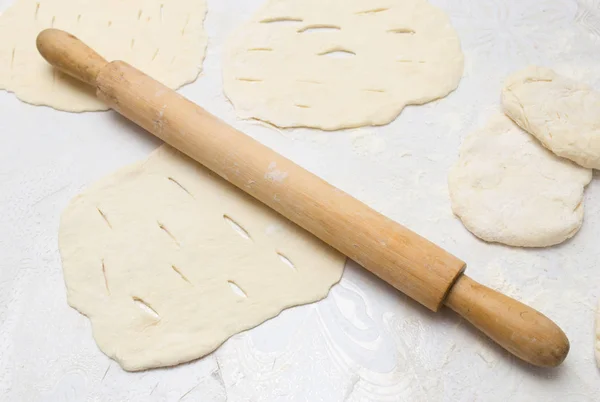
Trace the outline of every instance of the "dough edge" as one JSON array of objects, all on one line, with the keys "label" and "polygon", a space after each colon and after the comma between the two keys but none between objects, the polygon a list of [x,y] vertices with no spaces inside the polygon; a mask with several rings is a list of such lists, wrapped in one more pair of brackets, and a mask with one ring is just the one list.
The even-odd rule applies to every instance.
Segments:
[{"label": "dough edge", "polygon": [[324,251],[319,251],[324,258],[334,260],[340,265],[339,274],[335,275],[335,280],[330,282],[326,279],[309,292],[305,292],[295,299],[288,299],[285,304],[272,304],[269,311],[264,310],[264,315],[269,318],[236,329],[233,333],[229,333],[226,328],[214,338],[220,340],[212,343],[209,350],[195,351],[185,345],[181,345],[177,350],[170,350],[168,356],[152,357],[141,356],[135,353],[131,356],[117,349],[109,336],[104,336],[106,329],[105,319],[111,320],[111,314],[95,313],[90,305],[89,296],[77,289],[77,283],[70,283],[69,277],[65,272],[70,269],[77,269],[78,264],[72,259],[66,258],[63,250],[64,238],[66,234],[65,226],[73,206],[86,201],[86,195],[107,188],[120,181],[123,176],[140,175],[145,164],[152,158],[156,157],[162,152],[181,153],[167,145],[163,145],[156,150],[145,160],[136,162],[109,174],[94,182],[71,200],[61,215],[58,240],[67,295],[68,304],[90,320],[93,338],[102,352],[110,358],[118,362],[125,371],[139,371],[156,368],[169,367],[193,361],[204,357],[215,351],[231,337],[256,327],[276,317],[285,310],[294,307],[313,304],[326,298],[332,287],[339,283],[345,269],[346,257],[328,246]]},{"label": "dough edge", "polygon": [[[581,191],[581,202],[576,211],[576,221],[572,224],[559,232],[538,232],[538,237],[525,239],[513,234],[507,236],[498,229],[486,227],[480,223],[482,219],[469,211],[469,203],[457,201],[464,198],[460,189],[464,185],[460,185],[461,177],[465,176],[462,164],[462,154],[478,141],[479,133],[483,131],[491,131],[497,126],[501,127],[513,121],[503,114],[497,113],[490,116],[484,125],[480,126],[467,135],[460,146],[458,159],[451,168],[448,177],[448,186],[453,214],[458,218],[469,232],[478,238],[489,243],[497,243],[513,247],[534,248],[551,247],[562,243],[573,237],[579,231],[583,224],[584,212],[584,194],[585,188],[592,180],[592,171],[579,166],[569,161],[575,167],[589,172]],[[522,135],[531,135],[524,131]],[[514,126],[520,130],[518,126]]]}]

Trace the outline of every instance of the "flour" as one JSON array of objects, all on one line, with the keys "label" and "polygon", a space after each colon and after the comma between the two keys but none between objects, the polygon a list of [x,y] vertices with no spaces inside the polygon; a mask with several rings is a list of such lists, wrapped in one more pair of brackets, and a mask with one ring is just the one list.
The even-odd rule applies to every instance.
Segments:
[{"label": "flour", "polygon": [[557,75],[554,71],[541,67],[531,66],[512,75],[506,80],[502,95],[504,109],[507,115],[525,130],[534,136],[547,148],[560,157],[566,158],[584,167],[600,169],[600,103],[600,92],[595,91],[586,84]]},{"label": "flour", "polygon": [[583,191],[592,179],[592,171],[578,166],[565,159],[559,158],[540,145],[535,138],[523,131],[504,115],[495,114],[486,126],[468,135],[461,147],[459,160],[449,174],[449,185],[452,209],[469,231],[484,240],[522,247],[542,247],[558,244],[573,236],[581,227],[583,220]]}]

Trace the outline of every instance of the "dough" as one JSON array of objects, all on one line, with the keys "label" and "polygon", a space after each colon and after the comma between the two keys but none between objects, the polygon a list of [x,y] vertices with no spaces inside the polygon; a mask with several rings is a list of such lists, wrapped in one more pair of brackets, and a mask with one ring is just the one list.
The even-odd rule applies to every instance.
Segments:
[{"label": "dough", "polygon": [[595,357],[597,365],[600,369],[600,303],[596,312],[595,329],[595,341],[594,343]]},{"label": "dough", "polygon": [[92,88],[52,68],[39,54],[36,48],[36,37],[41,30],[52,27],[65,30],[75,35],[92,47],[108,60],[123,60],[133,65],[168,86],[175,89],[195,80],[200,72],[207,42],[207,37],[203,29],[203,22],[206,12],[206,0],[126,0],[18,0],[0,16],[0,88],[13,92],[23,101],[36,105],[46,105],[57,109],[74,112],[106,110],[106,106],[96,98]]},{"label": "dough", "polygon": [[515,125],[508,117],[499,114],[491,119],[485,127],[468,135],[461,146],[459,160],[451,170],[449,177],[449,188],[453,212],[458,216],[469,231],[486,241],[524,247],[542,247],[558,244],[573,236],[582,225],[584,211],[583,202],[584,187],[591,181],[593,171],[578,166],[565,159],[557,157],[540,145],[538,141]]},{"label": "dough", "polygon": [[546,147],[557,155],[571,160],[584,167],[600,169],[600,93],[581,83],[560,76],[550,69],[532,66],[514,74],[507,79],[503,91],[503,104],[505,111],[517,124],[537,138]]},{"label": "dough", "polygon": [[224,91],[235,107],[240,117],[261,119],[280,127],[310,127],[332,130],[370,125],[384,125],[394,120],[407,104],[422,104],[445,96],[457,87],[463,72],[463,58],[458,37],[445,13],[423,0],[269,0],[248,22],[240,28],[228,43],[224,63]]},{"label": "dough", "polygon": [[145,161],[123,169],[97,183],[73,200],[61,218],[59,240],[69,304],[90,318],[95,339],[102,351],[129,371],[174,365],[201,357],[213,351],[232,335],[256,326],[280,313],[283,309],[323,299],[341,276],[345,260],[343,256],[305,231],[173,149],[164,145]]}]

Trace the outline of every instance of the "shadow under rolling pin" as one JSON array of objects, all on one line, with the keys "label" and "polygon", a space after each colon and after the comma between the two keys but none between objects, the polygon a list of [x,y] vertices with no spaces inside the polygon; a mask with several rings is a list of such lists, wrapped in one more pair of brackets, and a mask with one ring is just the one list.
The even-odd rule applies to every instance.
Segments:
[{"label": "shadow under rolling pin", "polygon": [[[536,366],[554,367],[563,362],[569,352],[569,342],[563,331],[552,321],[532,308],[476,282],[464,274],[465,263],[422,237],[377,212],[222,121],[195,104],[131,66],[121,61],[108,62],[74,36],[56,29],[49,29],[40,33],[37,39],[38,50],[48,62],[63,72],[96,88],[98,97],[113,109],[270,207],[355,261],[382,279],[433,311],[437,311],[445,304],[514,355]],[[266,174],[272,165],[288,174],[283,180],[274,180]]]}]

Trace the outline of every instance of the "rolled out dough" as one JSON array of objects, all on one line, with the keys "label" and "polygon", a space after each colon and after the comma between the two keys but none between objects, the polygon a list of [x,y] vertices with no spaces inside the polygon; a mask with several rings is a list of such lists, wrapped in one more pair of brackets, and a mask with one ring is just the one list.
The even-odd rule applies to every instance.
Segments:
[{"label": "rolled out dough", "polygon": [[600,93],[581,83],[560,76],[553,71],[542,67],[530,66],[512,75],[506,80],[503,91],[503,104],[505,112],[521,127],[533,135],[546,147],[557,155],[571,160],[582,166],[589,168],[600,169]]},{"label": "rolled out dough", "polygon": [[584,213],[583,200],[584,187],[591,181],[593,171],[578,166],[567,160],[556,156],[546,149],[533,137],[519,128],[506,116],[499,114],[492,118],[485,127],[468,135],[461,146],[459,160],[451,170],[449,177],[449,188],[453,211],[458,216],[469,231],[486,241],[524,247],[542,247],[558,244],[573,236],[581,227]]},{"label": "rolled out dough", "polygon": [[369,125],[384,125],[395,119],[406,105],[421,104],[446,96],[457,87],[463,72],[463,57],[458,37],[447,16],[443,11],[422,0],[269,0],[254,16],[233,35],[227,46],[224,62],[224,90],[240,117],[260,119],[281,127],[310,127],[331,130]]},{"label": "rolled out dough", "polygon": [[594,343],[595,359],[598,367],[600,368],[600,302],[596,311],[595,320],[595,341]]},{"label": "rolled out dough", "polygon": [[203,22],[206,12],[206,0],[101,0],[18,0],[0,16],[0,88],[14,92],[19,99],[32,104],[50,106],[57,109],[74,112],[106,110],[106,106],[96,98],[92,88],[53,69],[39,54],[36,48],[36,38],[41,30],[52,27],[65,30],[75,35],[96,50],[108,60],[124,60],[173,89],[194,81],[200,72],[207,42],[207,37],[203,29]]},{"label": "rolled out dough", "polygon": [[344,257],[305,231],[171,148],[164,145],[145,161],[123,169],[95,184],[73,200],[63,214],[60,225],[59,240],[69,304],[90,318],[95,339],[101,350],[127,370],[132,371],[177,364],[201,357],[213,351],[232,335],[253,327],[277,315],[285,308],[316,301],[326,297],[331,286],[338,282],[343,271]]}]

